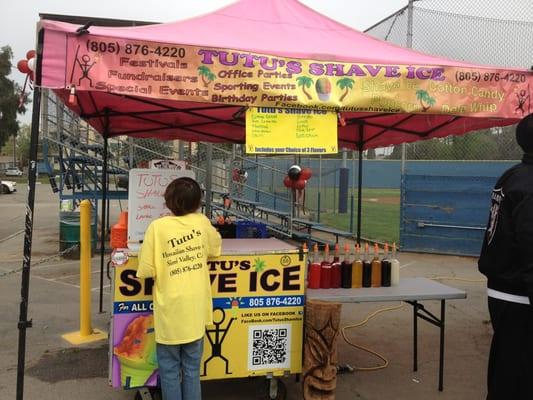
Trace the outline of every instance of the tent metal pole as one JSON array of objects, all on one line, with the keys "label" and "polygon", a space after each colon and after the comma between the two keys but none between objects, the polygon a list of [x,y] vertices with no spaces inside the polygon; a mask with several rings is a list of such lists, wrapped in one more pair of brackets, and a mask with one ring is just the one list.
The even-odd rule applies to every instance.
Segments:
[{"label": "tent metal pole", "polygon": [[351,173],[352,179],[350,193],[350,232],[352,233],[354,232],[353,228],[355,227],[353,226],[354,220],[354,201],[355,179],[355,151],[352,151],[352,164]]},{"label": "tent metal pole", "polygon": [[358,151],[359,155],[358,176],[358,191],[357,214],[357,242],[360,246],[361,242],[361,234],[362,196],[362,178],[363,156],[363,143],[364,125],[359,123],[359,132]]},{"label": "tent metal pole", "polygon": [[321,209],[321,199],[322,179],[322,157],[323,156],[319,155],[319,170],[318,183],[317,204],[317,209],[318,207],[317,214],[317,222],[320,223]]},{"label": "tent metal pole", "polygon": [[26,330],[32,327],[32,321],[27,319],[28,315],[29,290],[31,259],[35,194],[37,167],[37,159],[39,135],[40,114],[41,100],[41,81],[42,49],[44,38],[44,30],[40,30],[38,34],[37,53],[36,84],[34,88],[30,145],[28,177],[28,192],[25,221],[25,228],[21,282],[21,298],[18,325],[19,334],[18,345],[18,353],[16,395],[16,400],[23,400],[25,365],[26,337]]},{"label": "tent metal pole", "polygon": [[[406,47],[410,49],[412,48],[413,38],[413,16],[414,0],[408,0],[407,13],[407,19],[408,17],[407,26],[407,30]],[[401,143],[401,176],[403,176],[405,172],[406,147],[406,143]]]},{"label": "tent metal pole", "polygon": [[105,248],[107,229],[107,188],[108,162],[108,146],[109,124],[109,111],[107,108],[105,119],[105,128],[103,134],[104,139],[103,148],[103,161],[101,191],[102,195],[101,200],[102,205],[101,226],[100,249],[100,279],[99,302],[99,312],[103,313],[103,284],[104,268]]},{"label": "tent metal pole", "polygon": [[212,143],[206,143],[206,160],[205,183],[205,210],[207,218],[212,219],[212,209],[211,205],[212,199],[212,161],[213,147]]}]

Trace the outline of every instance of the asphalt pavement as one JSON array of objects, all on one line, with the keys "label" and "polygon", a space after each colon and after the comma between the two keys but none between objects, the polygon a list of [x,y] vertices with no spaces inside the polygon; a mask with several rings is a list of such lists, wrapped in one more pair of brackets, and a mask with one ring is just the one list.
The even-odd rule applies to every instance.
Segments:
[{"label": "asphalt pavement", "polygon": [[[491,334],[491,330],[486,303],[485,285],[474,258],[400,253],[401,276],[415,276],[438,277],[441,282],[467,291],[468,299],[448,301],[447,306],[444,393],[437,392],[439,330],[430,324],[419,322],[419,367],[417,372],[412,372],[412,309],[407,304],[396,310],[380,314],[361,327],[348,330],[348,337],[355,342],[383,354],[390,362],[387,368],[371,372],[355,372],[338,376],[336,399],[393,400],[460,400],[483,399],[485,395],[485,375]],[[108,348],[106,341],[73,348],[60,335],[79,329],[79,261],[54,258],[59,248],[59,201],[47,184],[37,185],[30,291],[29,315],[34,325],[27,333],[25,399],[53,400],[62,399],[93,400],[134,399],[135,392],[111,389],[108,384],[107,371]],[[20,298],[20,273],[9,273],[21,267],[25,208],[27,190],[25,184],[18,184],[18,193],[0,196],[0,275],[9,274],[0,277],[0,296],[3,306],[0,310],[0,399],[15,399],[18,333],[17,326]],[[265,378],[211,381],[203,383],[203,399],[267,399]],[[93,257],[93,326],[108,331],[110,302],[109,281],[105,280],[104,313],[98,313],[99,257]],[[339,338],[339,360],[341,364],[363,367],[379,366],[379,360],[350,346]],[[357,323],[373,311],[396,304],[344,304],[342,312],[341,326]],[[302,398],[300,383],[291,377],[284,379],[289,400]],[[438,315],[440,302],[426,302],[427,308]],[[112,221],[119,212],[118,203],[113,204]]]}]

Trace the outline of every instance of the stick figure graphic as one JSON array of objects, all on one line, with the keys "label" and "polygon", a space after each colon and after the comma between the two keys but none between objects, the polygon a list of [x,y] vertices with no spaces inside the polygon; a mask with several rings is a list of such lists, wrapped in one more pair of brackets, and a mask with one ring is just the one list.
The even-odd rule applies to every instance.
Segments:
[{"label": "stick figure graphic", "polygon": [[229,360],[222,355],[221,350],[222,343],[224,340],[233,322],[237,318],[231,318],[229,322],[225,328],[221,329],[220,326],[224,321],[226,317],[225,312],[222,308],[216,307],[213,312],[214,313],[218,310],[221,314],[220,320],[214,321],[215,329],[206,329],[207,338],[211,346],[211,356],[205,360],[203,370],[202,376],[207,376],[207,365],[209,361],[216,357],[221,358],[225,363],[225,374],[232,374],[229,370]]},{"label": "stick figure graphic", "polygon": [[526,101],[530,98],[530,94],[524,89],[523,89],[516,93],[518,104],[516,108],[515,107],[515,112],[516,114],[519,110],[523,116],[526,112],[524,108]]},{"label": "stick figure graphic", "polygon": [[86,54],[81,56],[81,61],[76,56],[76,61],[81,69],[82,75],[79,80],[78,82],[78,86],[80,86],[83,79],[88,79],[91,87],[93,86],[92,81],[92,80],[88,75],[90,70],[96,63],[95,61],[91,63],[90,64],[91,58],[89,55]]}]

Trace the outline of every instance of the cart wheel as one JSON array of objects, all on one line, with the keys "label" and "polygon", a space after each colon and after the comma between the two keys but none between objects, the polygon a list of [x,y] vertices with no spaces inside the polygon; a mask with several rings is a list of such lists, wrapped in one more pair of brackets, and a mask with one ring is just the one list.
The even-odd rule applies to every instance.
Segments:
[{"label": "cart wheel", "polygon": [[138,390],[137,391],[134,400],[162,400],[162,396],[159,388],[149,388],[145,387]]},{"label": "cart wheel", "polygon": [[267,381],[267,400],[284,400],[286,397],[286,388],[285,384],[282,379],[276,378],[268,378]]}]

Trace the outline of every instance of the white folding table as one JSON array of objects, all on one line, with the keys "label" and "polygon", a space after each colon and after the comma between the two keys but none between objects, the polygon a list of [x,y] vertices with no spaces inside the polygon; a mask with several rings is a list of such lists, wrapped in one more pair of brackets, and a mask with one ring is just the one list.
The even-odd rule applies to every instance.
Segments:
[{"label": "white folding table", "polygon": [[[418,317],[436,326],[440,329],[439,381],[438,386],[439,391],[443,391],[444,348],[445,330],[445,304],[446,300],[466,298],[466,291],[447,286],[427,278],[416,277],[418,278],[402,278],[398,286],[374,288],[340,289],[307,289],[306,296],[308,300],[312,299],[343,303],[381,302],[402,301],[413,306],[413,370],[418,371]],[[428,311],[420,301],[426,300],[441,300],[441,309],[440,318]]]}]

